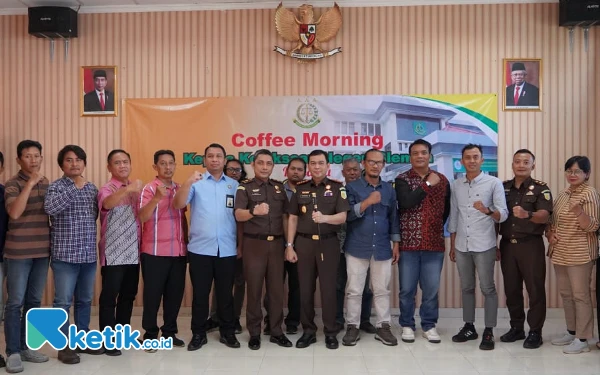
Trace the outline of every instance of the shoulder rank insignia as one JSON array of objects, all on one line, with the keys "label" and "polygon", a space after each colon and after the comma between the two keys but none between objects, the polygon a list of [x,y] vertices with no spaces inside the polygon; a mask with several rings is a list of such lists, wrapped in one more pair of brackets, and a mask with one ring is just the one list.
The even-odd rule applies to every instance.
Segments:
[{"label": "shoulder rank insignia", "polygon": [[303,184],[305,184],[311,181],[310,179],[306,179],[302,181],[298,183],[297,182],[297,186]]},{"label": "shoulder rank insignia", "polygon": [[548,185],[544,182],[539,180],[534,179],[534,182],[540,185],[544,185],[542,186]]}]

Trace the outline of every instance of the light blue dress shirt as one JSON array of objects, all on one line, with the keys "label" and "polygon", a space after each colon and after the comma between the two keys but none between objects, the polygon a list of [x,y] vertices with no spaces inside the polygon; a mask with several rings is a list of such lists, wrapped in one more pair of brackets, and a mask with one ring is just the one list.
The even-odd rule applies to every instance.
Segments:
[{"label": "light blue dress shirt", "polygon": [[210,173],[205,172],[202,179],[191,185],[186,204],[190,204],[190,214],[191,218],[190,229],[190,240],[187,251],[200,255],[228,257],[237,255],[236,244],[237,237],[236,224],[233,208],[238,182],[222,174],[218,181]]},{"label": "light blue dress shirt", "polygon": [[465,177],[455,180],[452,185],[451,200],[451,209],[448,228],[449,233],[456,233],[455,244],[456,251],[467,252],[483,252],[495,248],[497,244],[497,237],[495,229],[496,220],[474,208],[473,205],[476,201],[480,201],[491,210],[500,212],[500,222],[504,222],[508,216],[505,194],[501,179],[481,173],[470,182]]}]

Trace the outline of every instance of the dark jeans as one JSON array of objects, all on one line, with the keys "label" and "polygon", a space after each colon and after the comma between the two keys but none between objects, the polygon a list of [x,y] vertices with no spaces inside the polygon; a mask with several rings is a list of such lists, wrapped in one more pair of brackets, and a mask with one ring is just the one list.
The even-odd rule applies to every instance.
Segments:
[{"label": "dark jeans", "polygon": [[144,281],[143,292],[143,305],[142,328],[145,330],[144,339],[154,339],[158,337],[159,329],[157,321],[157,317],[162,298],[163,308],[163,318],[164,324],[160,329],[163,336],[167,337],[175,335],[178,331],[177,320],[182,301],[184,295],[187,260],[186,256],[178,256],[174,257],[166,256],[157,256],[141,253],[141,264],[142,276]]},{"label": "dark jeans", "polygon": [[[346,258],[344,253],[340,253],[340,260],[337,272],[336,295],[337,308],[336,317],[336,323],[341,325],[345,324],[344,313],[344,304],[346,293],[347,275]],[[372,310],[373,294],[370,285],[370,270],[368,270],[362,297],[361,312],[361,324],[363,323],[370,322],[371,310]]]},{"label": "dark jeans", "polygon": [[110,327],[114,328],[117,324],[125,325],[130,324],[134,301],[137,293],[139,281],[139,264],[133,265],[114,265],[101,267],[102,284],[102,288],[99,299],[99,326],[101,332],[106,327]]},{"label": "dark jeans", "polygon": [[[55,292],[53,308],[63,308],[68,314],[72,304],[74,304],[74,320],[77,330],[88,332],[91,313],[91,305],[94,293],[94,285],[96,277],[96,262],[88,263],[72,263],[55,260],[51,260],[51,266],[54,276]],[[61,331],[68,337],[69,320],[61,327]]]},{"label": "dark jeans", "polygon": [[4,326],[6,345],[6,352],[7,356],[21,351],[27,349],[25,339],[26,317],[27,312],[32,308],[36,308],[40,307],[42,296],[46,285],[49,263],[49,257],[43,257],[41,258],[19,259],[5,259],[4,262],[6,266],[7,276],[7,299]]},{"label": "dark jeans", "polygon": [[200,255],[189,252],[188,254],[190,277],[193,288],[192,313],[191,329],[193,334],[206,335],[206,323],[209,313],[209,297],[213,280],[215,285],[215,292],[217,296],[217,313],[219,318],[221,335],[227,335],[234,334],[235,328],[232,291],[236,265],[236,256],[224,257]]}]

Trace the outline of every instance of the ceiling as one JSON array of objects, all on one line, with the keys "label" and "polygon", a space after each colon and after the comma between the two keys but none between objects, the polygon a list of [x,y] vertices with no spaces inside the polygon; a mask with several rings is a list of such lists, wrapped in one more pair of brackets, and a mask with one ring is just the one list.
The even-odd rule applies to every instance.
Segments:
[{"label": "ceiling", "polygon": [[[142,12],[155,11],[209,10],[276,8],[280,1],[266,0],[0,0],[0,14],[27,14],[27,7],[44,6],[64,6],[78,9],[82,13]],[[474,4],[528,3],[538,3],[559,2],[557,0],[422,0],[336,0],[341,7],[371,6],[394,6],[427,5]],[[333,0],[319,0],[289,1],[285,0],[283,4],[287,7],[297,7],[305,2],[318,7],[329,7],[333,4]]]}]

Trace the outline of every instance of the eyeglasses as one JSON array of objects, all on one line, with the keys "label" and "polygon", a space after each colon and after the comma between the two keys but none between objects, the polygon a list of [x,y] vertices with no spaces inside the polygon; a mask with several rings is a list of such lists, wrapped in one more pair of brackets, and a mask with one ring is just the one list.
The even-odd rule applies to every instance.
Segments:
[{"label": "eyeglasses", "polygon": [[228,167],[230,168],[226,168],[226,171],[231,173],[235,173],[237,174],[242,172],[242,169],[240,168],[236,168]]},{"label": "eyeglasses", "polygon": [[567,170],[565,171],[565,175],[570,176],[580,176],[584,174],[584,171],[583,171],[579,169],[574,169],[576,170]]},{"label": "eyeglasses", "polygon": [[369,166],[383,166],[385,163],[385,161],[384,161],[366,160]]}]

